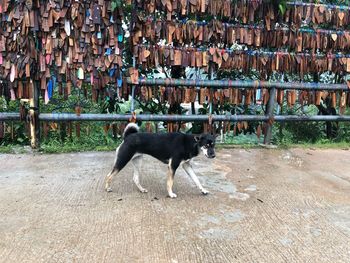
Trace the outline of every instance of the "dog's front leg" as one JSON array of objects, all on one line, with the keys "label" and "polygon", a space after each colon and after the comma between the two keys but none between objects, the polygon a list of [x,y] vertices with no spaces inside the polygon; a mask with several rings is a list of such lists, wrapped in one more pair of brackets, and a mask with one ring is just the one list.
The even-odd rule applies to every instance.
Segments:
[{"label": "dog's front leg", "polygon": [[170,198],[176,198],[177,196],[172,190],[174,179],[175,172],[179,165],[179,162],[175,160],[175,161],[171,159],[169,161],[168,167],[169,167],[168,171],[167,184],[167,188],[168,194]]},{"label": "dog's front leg", "polygon": [[167,188],[168,194],[170,198],[175,198],[178,196],[174,193],[173,193],[172,189],[174,180],[174,172],[171,168],[170,166],[168,170],[167,184]]},{"label": "dog's front leg", "polygon": [[133,180],[135,184],[138,188],[140,192],[145,193],[149,192],[146,190],[148,189],[143,188],[140,183],[140,172],[138,172],[142,169],[140,169],[142,161],[142,155],[135,155],[131,161],[134,167],[134,171]]},{"label": "dog's front leg", "polygon": [[187,162],[182,163],[182,166],[185,171],[190,177],[200,190],[201,190],[202,194],[206,195],[207,194],[209,193],[201,184],[192,167],[188,160]]}]

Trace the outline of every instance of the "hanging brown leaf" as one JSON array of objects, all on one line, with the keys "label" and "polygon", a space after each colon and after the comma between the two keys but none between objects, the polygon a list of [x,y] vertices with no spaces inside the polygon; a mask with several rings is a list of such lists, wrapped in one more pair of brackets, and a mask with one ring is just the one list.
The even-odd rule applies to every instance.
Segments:
[{"label": "hanging brown leaf", "polygon": [[248,122],[247,121],[243,121],[243,126],[244,130],[247,130],[248,128]]},{"label": "hanging brown leaf", "polygon": [[105,124],[103,127],[105,135],[107,135],[110,127],[110,124]]},{"label": "hanging brown leaf", "polygon": [[257,127],[256,134],[257,134],[257,138],[260,139],[261,133],[261,127],[260,123]]}]

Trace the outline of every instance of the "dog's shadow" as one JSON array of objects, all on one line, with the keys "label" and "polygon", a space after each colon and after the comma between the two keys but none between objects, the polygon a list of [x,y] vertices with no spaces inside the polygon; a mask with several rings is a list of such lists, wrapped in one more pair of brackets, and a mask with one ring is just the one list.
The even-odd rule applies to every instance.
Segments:
[{"label": "dog's shadow", "polygon": [[[142,158],[142,164],[140,168],[140,183],[144,188],[148,190],[148,193],[141,193],[133,181],[134,166],[129,162],[119,174],[115,176],[111,185],[113,190],[110,194],[127,195],[143,195],[146,197],[156,197],[158,198],[167,197],[167,183],[168,165],[163,163],[152,157],[145,154]],[[192,181],[181,166],[177,170],[175,176],[173,189],[175,193],[181,196],[184,195],[199,195],[200,191]],[[208,164],[197,159],[195,163],[194,167],[202,167],[199,170],[203,171]],[[104,183],[100,186],[104,189]],[[200,172],[197,174],[202,177]]]},{"label": "dog's shadow", "polygon": [[[113,190],[112,195],[133,197],[141,199],[163,199],[168,197],[167,186],[168,165],[163,163],[152,157],[147,155],[142,155],[142,163],[139,169],[140,179],[140,183],[143,188],[147,189],[148,193],[141,193],[133,181],[134,168],[132,164],[128,163],[121,172],[116,175],[111,185]],[[216,193],[228,194],[230,198],[245,200],[249,198],[249,194],[239,191],[239,187],[234,181],[230,180],[228,175],[232,174],[233,168],[222,160],[216,159],[209,160],[202,156],[192,159],[192,166],[197,175],[200,182],[209,192],[209,198]],[[202,193],[180,165],[176,172],[174,179],[173,192],[183,199],[186,198],[191,198],[202,195]]]}]

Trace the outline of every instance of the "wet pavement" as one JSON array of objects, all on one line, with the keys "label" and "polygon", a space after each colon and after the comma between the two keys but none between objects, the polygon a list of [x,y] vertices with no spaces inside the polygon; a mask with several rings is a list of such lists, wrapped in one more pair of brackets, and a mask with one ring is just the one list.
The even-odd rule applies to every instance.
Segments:
[{"label": "wet pavement", "polygon": [[150,157],[144,157],[141,182],[149,193],[139,193],[132,180],[132,164],[128,165],[112,182],[113,193],[104,192],[104,177],[110,170],[114,157],[114,152],[96,152],[50,155],[35,154],[0,155],[0,262],[203,262],[350,262],[350,152],[345,150],[322,150],[300,149],[281,150],[261,149],[222,149],[217,151],[217,157],[211,161],[202,156],[193,159],[193,167],[202,183],[211,193],[205,197],[180,167],[175,176],[174,192],[179,196],[175,199],[167,198],[166,185],[167,166]]}]

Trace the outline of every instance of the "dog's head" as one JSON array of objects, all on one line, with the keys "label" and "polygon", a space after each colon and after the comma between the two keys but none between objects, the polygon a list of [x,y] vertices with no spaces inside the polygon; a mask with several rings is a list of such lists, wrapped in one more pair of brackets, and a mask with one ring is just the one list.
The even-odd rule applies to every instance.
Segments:
[{"label": "dog's head", "polygon": [[214,158],[215,156],[215,138],[213,135],[209,134],[201,134],[200,136],[196,136],[195,139],[197,141],[200,148],[206,157],[210,158]]}]

